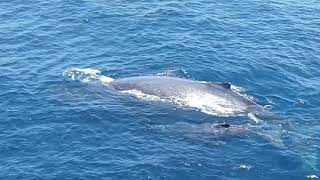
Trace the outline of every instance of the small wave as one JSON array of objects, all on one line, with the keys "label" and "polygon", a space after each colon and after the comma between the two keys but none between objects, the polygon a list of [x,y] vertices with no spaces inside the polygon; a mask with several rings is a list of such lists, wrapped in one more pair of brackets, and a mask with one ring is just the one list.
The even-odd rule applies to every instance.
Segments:
[{"label": "small wave", "polygon": [[89,68],[70,68],[63,73],[63,76],[68,79],[74,81],[79,81],[85,83],[93,82],[95,81],[99,81],[103,83],[109,83],[113,81],[114,80],[113,78],[102,75],[100,70]]}]

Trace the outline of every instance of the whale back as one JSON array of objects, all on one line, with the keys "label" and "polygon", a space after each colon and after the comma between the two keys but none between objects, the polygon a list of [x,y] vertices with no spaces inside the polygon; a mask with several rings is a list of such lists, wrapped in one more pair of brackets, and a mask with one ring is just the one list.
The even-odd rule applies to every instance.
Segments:
[{"label": "whale back", "polygon": [[256,103],[249,99],[231,90],[231,83],[197,81],[186,79],[172,77],[154,76],[143,76],[141,77],[133,77],[116,79],[110,83],[111,87],[120,92],[137,91],[146,95],[150,95],[155,96],[161,99],[168,99],[174,101],[175,103],[182,104],[186,106],[194,107],[208,113],[218,115],[246,113],[253,109],[260,109]]},{"label": "whale back", "polygon": [[161,97],[182,97],[188,93],[195,91],[206,91],[209,89],[205,83],[201,83],[197,81],[195,81],[184,79],[171,77],[153,76],[143,76],[141,77],[133,77],[117,79],[111,83],[110,83],[113,88],[119,91],[134,90],[140,91],[147,94],[155,95]]}]

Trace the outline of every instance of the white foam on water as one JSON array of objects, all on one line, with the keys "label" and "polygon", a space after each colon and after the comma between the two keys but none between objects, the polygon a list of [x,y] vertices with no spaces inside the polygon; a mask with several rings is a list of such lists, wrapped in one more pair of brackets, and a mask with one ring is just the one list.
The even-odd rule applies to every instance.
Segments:
[{"label": "white foam on water", "polygon": [[243,164],[238,167],[240,169],[249,170],[253,168],[253,166],[249,165],[245,165]]},{"label": "white foam on water", "polygon": [[256,100],[254,97],[247,94],[246,95],[247,90],[244,88],[239,86],[231,85],[230,89],[234,92],[240,94],[240,95],[245,97],[253,101],[257,101]]},{"label": "white foam on water", "polygon": [[109,83],[113,81],[114,80],[113,78],[102,75],[100,70],[89,68],[70,68],[63,73],[63,76],[70,80],[75,81],[79,81],[85,83],[93,82],[95,81],[99,81],[103,83]]},{"label": "white foam on water", "polygon": [[237,86],[233,85],[230,86],[232,87],[230,87],[232,91],[236,92],[241,94],[246,92],[246,90],[242,87]]},{"label": "white foam on water", "polygon": [[266,105],[264,105],[263,108],[269,110],[273,109],[272,108],[272,105],[268,104]]},{"label": "white foam on water", "polygon": [[319,179],[319,177],[315,175],[308,175],[307,178],[312,179]]},{"label": "white foam on water", "polygon": [[257,123],[257,124],[261,122],[261,119],[257,118],[259,117],[256,117],[254,113],[248,113],[248,117],[256,123]]},{"label": "white foam on water", "polygon": [[113,78],[101,75],[100,80],[102,83],[109,83],[115,80]]},{"label": "white foam on water", "polygon": [[89,68],[81,68],[83,69],[77,68],[73,68],[70,70],[81,72],[88,74],[99,74],[102,72],[100,70]]}]

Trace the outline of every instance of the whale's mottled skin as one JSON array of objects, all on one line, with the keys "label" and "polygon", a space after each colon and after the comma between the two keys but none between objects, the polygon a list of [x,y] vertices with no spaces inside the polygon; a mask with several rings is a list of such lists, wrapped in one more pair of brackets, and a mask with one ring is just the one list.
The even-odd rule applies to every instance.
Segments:
[{"label": "whale's mottled skin", "polygon": [[155,76],[141,76],[137,77],[132,77],[116,79],[109,84],[117,91],[138,90],[145,94],[153,95],[162,98],[173,98],[185,99],[189,96],[195,94],[197,95],[196,98],[207,98],[205,103],[210,104],[217,105],[224,108],[230,108],[238,110],[239,113],[245,113],[254,112],[262,110],[261,106],[249,99],[231,90],[229,83],[210,83],[201,81],[197,81],[186,79],[179,78],[175,77]]}]

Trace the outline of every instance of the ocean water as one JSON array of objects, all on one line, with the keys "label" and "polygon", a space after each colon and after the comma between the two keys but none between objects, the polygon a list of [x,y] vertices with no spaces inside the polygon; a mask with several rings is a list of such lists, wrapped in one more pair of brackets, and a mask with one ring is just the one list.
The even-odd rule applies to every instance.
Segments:
[{"label": "ocean water", "polygon": [[[0,8],[0,179],[225,179],[319,179],[320,172],[320,2],[311,0],[301,1],[294,0],[274,1],[251,0],[239,1],[214,1],[140,0],[136,1],[122,0],[113,1],[91,0],[54,0],[43,1],[1,0]],[[163,101],[138,93],[132,94],[117,92],[107,87],[99,78],[106,80],[144,75],[169,76],[209,82],[231,82],[234,91],[254,100],[274,115],[263,119],[268,126],[262,126],[263,133],[259,135],[241,135],[234,137],[216,136],[207,129],[214,123],[227,123],[250,127],[256,117],[248,116],[219,116],[202,110],[197,98],[190,99],[191,107]],[[77,67],[73,79],[64,75]]]}]

